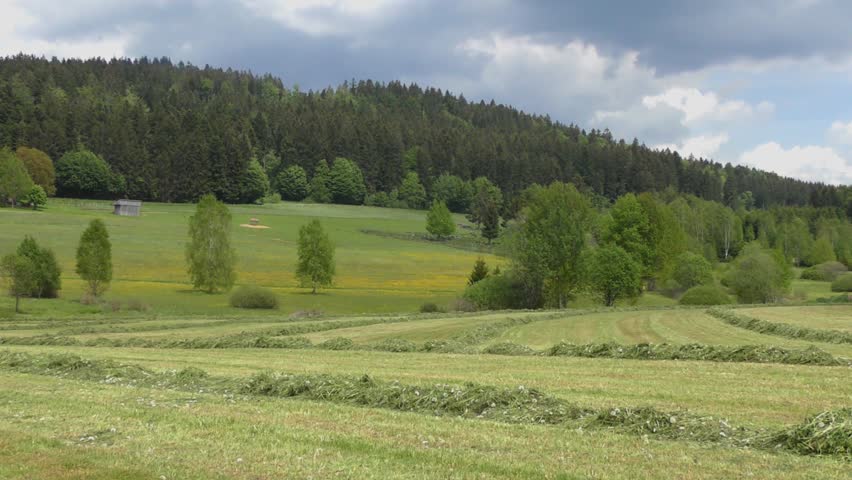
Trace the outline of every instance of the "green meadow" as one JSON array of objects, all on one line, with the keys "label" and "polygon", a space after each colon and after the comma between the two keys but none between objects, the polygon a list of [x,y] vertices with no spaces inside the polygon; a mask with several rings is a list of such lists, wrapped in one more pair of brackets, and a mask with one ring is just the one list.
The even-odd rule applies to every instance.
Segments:
[{"label": "green meadow", "polygon": [[[851,468],[852,437],[837,439],[852,428],[852,344],[819,342],[762,333],[727,323],[700,307],[682,308],[665,296],[646,292],[636,304],[605,309],[582,297],[565,310],[416,313],[426,301],[448,308],[460,294],[478,255],[494,266],[507,262],[464,238],[452,245],[406,238],[404,234],[424,232],[424,211],[286,203],[260,206],[233,206],[233,239],[239,256],[237,284],[265,286],[279,293],[281,309],[268,311],[231,309],[227,294],[195,293],[188,282],[183,252],[192,205],[145,204],[141,218],[114,217],[109,202],[53,201],[43,213],[0,208],[0,251],[11,251],[27,233],[55,251],[63,267],[63,290],[59,300],[23,299],[24,314],[13,314],[13,299],[0,296],[0,479],[406,478],[417,479],[733,478],[846,479]],[[852,331],[852,305],[822,305],[813,300],[832,296],[827,283],[795,280],[788,306],[737,306],[737,315],[817,330]],[[79,235],[93,217],[105,220],[113,243],[114,280],[102,305],[81,304],[82,284],[74,273],[74,253]],[[313,296],[295,283],[297,228],[319,217],[338,248],[335,286]],[[640,344],[717,347],[735,352],[727,358],[668,359],[549,355],[549,348],[560,343],[627,348]],[[421,406],[441,399],[421,398],[421,390],[474,391],[462,410],[444,411]],[[586,413],[549,422],[529,414],[540,410],[539,401]],[[809,437],[796,427],[821,412],[831,412],[837,419]],[[755,359],[737,355],[738,349],[806,354]],[[276,390],[274,380],[299,375],[298,384]],[[365,386],[376,386],[375,397],[359,397]],[[241,227],[257,217],[264,229]]]}]

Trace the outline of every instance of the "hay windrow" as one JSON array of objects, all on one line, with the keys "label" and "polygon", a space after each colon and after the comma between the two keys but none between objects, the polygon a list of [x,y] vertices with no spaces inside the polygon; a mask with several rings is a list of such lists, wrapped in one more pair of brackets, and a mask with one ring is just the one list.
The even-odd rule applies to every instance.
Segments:
[{"label": "hay windrow", "polygon": [[730,309],[720,308],[711,308],[706,313],[730,325],[764,334],[796,339],[838,344],[845,343],[852,343],[852,333],[834,330],[818,329],[803,327],[786,323],[765,321],[737,313]]},{"label": "hay windrow", "polygon": [[576,429],[609,429],[621,433],[676,441],[685,440],[706,443],[720,443],[735,447],[749,447],[807,455],[828,455],[849,459],[852,448],[852,408],[825,412],[805,420],[802,424],[767,432],[731,425],[723,418],[684,411],[661,411],[650,407],[593,409],[579,406],[532,388],[521,386],[505,388],[473,383],[417,385],[378,380],[367,375],[359,376],[316,374],[294,374],[262,372],[247,378],[215,377],[194,366],[179,370],[155,371],[137,365],[123,364],[108,360],[90,360],[67,354],[35,355],[17,352],[0,351],[0,368],[16,372],[111,384],[207,393],[240,394],[248,398],[255,396],[304,399],[363,407],[386,409],[445,417],[488,420],[514,424],[550,425]]}]

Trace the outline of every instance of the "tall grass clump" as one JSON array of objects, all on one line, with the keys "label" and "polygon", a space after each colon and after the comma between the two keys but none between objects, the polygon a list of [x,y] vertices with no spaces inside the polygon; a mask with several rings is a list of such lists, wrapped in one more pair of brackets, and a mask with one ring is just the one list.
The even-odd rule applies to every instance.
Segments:
[{"label": "tall grass clump", "polygon": [[230,305],[235,308],[258,309],[275,309],[279,308],[279,301],[277,295],[272,291],[265,288],[254,286],[243,286],[236,289],[230,296]]}]

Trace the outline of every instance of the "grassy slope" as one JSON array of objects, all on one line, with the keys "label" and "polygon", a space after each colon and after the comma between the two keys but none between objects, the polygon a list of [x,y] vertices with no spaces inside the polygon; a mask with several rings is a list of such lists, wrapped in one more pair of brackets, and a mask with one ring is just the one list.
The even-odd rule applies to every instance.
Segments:
[{"label": "grassy slope", "polygon": [[825,344],[767,336],[725,324],[699,310],[649,310],[645,311],[598,313],[537,322],[510,328],[492,343],[508,341],[537,348],[545,348],[563,340],[574,343],[605,342],[612,341],[625,344],[647,343],[696,343],[726,345],[739,345],[758,344],[782,346],[793,348],[805,348],[812,344],[833,354],[852,358],[852,346],[847,345]]},{"label": "grassy slope", "polygon": [[738,310],[739,313],[763,320],[790,324],[817,329],[825,329],[843,331],[852,331],[852,305],[833,305],[831,306],[808,306],[777,308],[770,307]]}]

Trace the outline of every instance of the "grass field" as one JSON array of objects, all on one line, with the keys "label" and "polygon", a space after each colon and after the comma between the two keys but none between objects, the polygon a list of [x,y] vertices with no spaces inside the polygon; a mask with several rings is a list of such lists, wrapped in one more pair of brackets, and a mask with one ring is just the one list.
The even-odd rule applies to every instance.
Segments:
[{"label": "grass field", "polygon": [[826,307],[800,306],[801,307],[775,308],[765,308],[743,309],[741,313],[763,320],[790,324],[818,329],[825,329],[852,332],[852,310],[848,307],[840,307],[836,308]]},{"label": "grass field", "polygon": [[[461,293],[476,256],[482,255],[492,266],[506,261],[495,256],[433,242],[362,233],[364,229],[392,234],[423,232],[424,213],[404,210],[285,203],[265,206],[233,206],[233,236],[240,257],[238,283],[264,285],[281,294],[282,310],[262,312],[229,308],[226,296],[192,292],[184,271],[183,248],[191,205],[145,204],[142,218],[112,217],[108,202],[53,201],[46,212],[0,209],[0,251],[9,251],[28,233],[55,250],[64,268],[62,299],[24,301],[25,314],[13,315],[9,297],[0,297],[0,359],[24,353],[48,366],[41,370],[21,370],[24,360],[0,361],[0,479],[413,478],[555,478],[774,478],[846,479],[850,470],[850,454],[806,455],[757,443],[747,448],[722,435],[729,424],[754,437],[785,430],[815,414],[852,407],[852,344],[818,343],[767,335],[730,325],[698,308],[675,308],[673,299],[647,293],[631,308],[601,309],[588,298],[579,299],[572,310],[417,314],[424,301],[447,305]],[[266,396],[236,387],[265,372],[307,375],[317,383],[331,378],[356,388],[355,382],[387,382],[391,389],[445,385],[502,392],[532,391],[588,412],[657,411],[666,426],[692,418],[709,437],[666,437],[650,427],[595,426],[581,422],[552,424],[509,423],[478,415],[440,415],[432,410],[408,411],[389,397],[370,405],[347,404],[352,392],[312,399]],[[644,360],[533,355],[515,356],[482,354],[487,348],[509,342],[542,351],[561,341],[579,344],[613,342],[627,346],[639,343],[703,344],[728,347],[773,346],[799,350],[814,346],[841,359],[819,365],[725,361]],[[89,219],[104,218],[112,235],[115,278],[104,305],[81,305],[81,283],[73,273],[74,248]],[[337,245],[338,276],[335,287],[314,296],[297,287],[293,275],[297,229],[311,218],[321,218]],[[756,318],[825,330],[851,330],[852,305],[744,307],[736,311]],[[147,369],[138,383],[111,376],[76,376],[104,362],[129,371]],[[831,296],[826,282],[795,281],[799,301]],[[203,388],[144,380],[176,377],[186,373],[208,381]],[[497,396],[471,400],[509,413],[524,406],[518,403],[495,405]],[[238,227],[252,216],[271,228],[256,231]],[[425,350],[430,341],[453,346],[453,353]],[[131,300],[149,307],[146,311],[130,310]],[[244,339],[286,343],[228,343]],[[392,352],[384,344],[415,348]],[[340,339],[348,350],[331,350]],[[71,365],[68,370],[50,370],[53,365]]]}]

